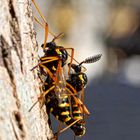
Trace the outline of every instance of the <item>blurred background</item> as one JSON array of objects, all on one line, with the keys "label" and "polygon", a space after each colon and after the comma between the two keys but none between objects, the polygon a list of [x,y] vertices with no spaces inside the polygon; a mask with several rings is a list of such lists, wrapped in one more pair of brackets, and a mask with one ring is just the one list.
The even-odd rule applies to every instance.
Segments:
[{"label": "blurred background", "polygon": [[[75,57],[79,62],[90,56],[101,53],[102,55],[102,59],[94,64],[85,65],[87,68],[87,73],[89,80],[85,92],[85,103],[91,114],[86,121],[86,126],[87,130],[86,135],[81,138],[75,138],[82,140],[140,140],[140,1],[138,0],[75,0],[36,0],[36,2],[39,6],[49,25],[49,30],[55,34],[64,33],[64,36],[56,42],[65,47],[73,47],[75,50]],[[40,47],[44,39],[44,30],[39,25],[35,23],[35,26],[37,34],[37,40]],[[69,140],[73,139],[72,131],[68,130],[60,135],[60,140],[63,139]],[[48,41],[51,41],[52,37],[50,34]],[[39,18],[35,9],[34,14]]]}]

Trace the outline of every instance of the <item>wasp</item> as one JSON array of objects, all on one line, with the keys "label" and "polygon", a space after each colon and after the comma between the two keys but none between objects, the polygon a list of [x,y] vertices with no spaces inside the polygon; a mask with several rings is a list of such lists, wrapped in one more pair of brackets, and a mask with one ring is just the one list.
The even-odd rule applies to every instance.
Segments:
[{"label": "wasp", "polygon": [[[32,70],[36,68],[38,66],[49,74],[52,79],[56,82],[56,79],[55,79],[58,75],[59,71],[61,71],[61,68],[59,67],[63,67],[65,64],[68,57],[68,55],[71,56],[71,62],[70,62],[71,64],[73,59],[74,53],[74,49],[72,48],[65,48],[62,46],[57,45],[55,42],[55,40],[60,38],[63,34],[63,33],[58,34],[57,36],[53,33],[49,31],[48,24],[46,20],[42,14],[38,6],[34,0],[32,0],[33,3],[35,7],[38,12],[44,23],[43,25],[36,17],[34,17],[35,21],[41,25],[44,29],[45,30],[45,34],[44,43],[40,46],[43,48],[44,56],[40,58],[38,65],[37,65],[30,70]],[[54,37],[51,42],[46,43],[48,38],[48,33],[49,33]],[[69,55],[67,51],[67,50],[71,50],[71,55]]]},{"label": "wasp", "polygon": [[[85,114],[90,114],[85,105],[84,104],[84,94],[83,90],[85,86],[87,83],[87,78],[86,74],[82,72],[82,64],[85,63],[91,63],[97,61],[101,57],[100,55],[86,59],[77,65],[76,64],[72,64],[74,53],[74,49],[72,48],[65,48],[56,44],[55,41],[62,36],[62,33],[56,36],[51,32],[49,31],[47,22],[42,14],[35,1],[33,0],[32,1],[44,23],[43,25],[36,17],[34,17],[37,22],[38,23],[43,27],[45,31],[45,35],[44,42],[41,46],[43,49],[44,55],[39,59],[39,63],[34,67],[33,66],[32,70],[38,67],[41,74],[41,75],[45,76],[46,79],[44,83],[44,91],[39,97],[37,102],[31,107],[29,111],[31,110],[34,105],[39,101],[41,101],[41,106],[46,105],[47,111],[49,113],[51,112],[57,119],[64,123],[69,127],[66,128],[71,128],[77,137],[78,136],[82,136],[85,134],[84,115]],[[64,75],[63,68],[66,64],[66,62],[68,58],[69,55],[71,58],[70,62],[68,66],[69,68],[68,72],[69,78],[66,80]],[[50,33],[54,37],[52,41],[47,43],[48,33]],[[68,54],[67,50],[71,50],[71,55]],[[74,73],[70,73],[73,69]],[[80,91],[82,91],[82,94],[79,94]],[[66,130],[65,128],[63,131]]]},{"label": "wasp", "polygon": [[[34,0],[32,0],[33,3],[35,7],[38,12],[44,23],[43,25],[35,16],[34,18],[37,22],[38,23],[44,28],[45,32],[45,37],[44,42],[41,46],[43,49],[44,55],[39,59],[39,63],[34,67],[30,70],[36,69],[35,68],[39,67],[39,69],[40,73],[46,76],[47,78],[48,76],[50,80],[53,80],[55,86],[55,90],[58,94],[58,97],[60,97],[64,94],[60,94],[63,93],[63,90],[66,85],[65,84],[65,79],[63,69],[64,65],[65,65],[69,55],[71,57],[70,61],[70,65],[72,64],[74,53],[74,49],[72,48],[65,48],[62,46],[57,45],[55,42],[55,40],[60,38],[63,34],[61,33],[58,35],[57,36],[53,33],[49,31],[47,22],[41,12],[38,6]],[[54,37],[51,42],[45,43],[47,42],[48,34],[49,33],[54,36]],[[67,50],[71,50],[71,54],[68,53]],[[69,69],[69,74],[70,72],[70,67]],[[62,81],[64,82],[59,82]]]},{"label": "wasp", "polygon": [[[84,88],[86,87],[88,80],[86,73],[85,74],[86,68],[82,66],[82,64],[86,64],[93,63],[101,59],[102,54],[98,54],[98,55],[93,56],[86,59],[80,63],[78,65],[74,64],[71,65],[71,70],[72,68],[73,72],[71,72],[69,79],[66,80],[67,84],[67,86],[72,92],[72,90],[74,91],[75,89],[76,93],[75,91],[74,96],[76,99],[74,100],[77,100],[77,104],[76,105],[73,101],[72,104],[72,110],[73,110],[72,114],[75,119],[77,119],[80,117],[78,116],[77,115],[77,110],[80,109],[80,110],[83,115],[83,117],[86,115],[90,115],[90,113],[84,104]],[[72,87],[71,89],[68,87]],[[70,64],[69,62],[68,67]],[[74,90],[72,89],[73,87],[74,89]],[[85,69],[82,69],[83,68]]]},{"label": "wasp", "polygon": [[[60,104],[59,101],[59,99],[57,97],[57,93],[52,89],[53,85],[53,81],[52,81],[47,77],[45,81],[44,87],[44,91],[48,94],[45,94],[45,103],[46,109],[48,114],[52,113],[55,117],[57,119],[63,123],[67,125],[67,127],[60,131],[58,132],[60,133],[64,132],[66,129],[71,128],[75,135],[76,136],[82,136],[84,135],[86,131],[84,118],[85,116],[90,114],[86,107],[83,103],[83,97],[82,99],[80,93],[81,91],[83,95],[83,89],[87,84],[88,79],[86,74],[83,71],[82,73],[82,68],[86,69],[84,68],[86,67],[82,67],[82,64],[85,63],[93,63],[97,61],[101,58],[101,54],[94,56],[86,59],[80,63],[78,65],[74,64],[71,65],[71,70],[74,72],[71,72],[69,77],[66,81],[66,86],[65,90],[62,91],[65,92],[65,97],[64,95],[62,99]],[[69,63],[68,66],[70,65]]]}]

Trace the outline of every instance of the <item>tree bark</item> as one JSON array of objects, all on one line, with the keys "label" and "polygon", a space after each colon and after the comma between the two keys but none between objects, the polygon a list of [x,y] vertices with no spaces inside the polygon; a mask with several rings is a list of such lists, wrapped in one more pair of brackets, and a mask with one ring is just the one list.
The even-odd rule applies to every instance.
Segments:
[{"label": "tree bark", "polygon": [[35,38],[35,33],[33,29],[33,19],[31,7],[31,2],[28,0],[0,0],[0,140],[15,140],[13,139],[22,140],[20,139],[29,140],[35,139],[34,140],[50,139],[52,136],[52,132],[49,128],[48,122],[48,118],[47,114],[39,108],[38,104],[29,112],[28,110],[37,99],[37,98],[40,93],[39,86],[39,82],[36,71],[30,71],[31,68],[37,64],[37,52],[35,51],[37,46]]}]

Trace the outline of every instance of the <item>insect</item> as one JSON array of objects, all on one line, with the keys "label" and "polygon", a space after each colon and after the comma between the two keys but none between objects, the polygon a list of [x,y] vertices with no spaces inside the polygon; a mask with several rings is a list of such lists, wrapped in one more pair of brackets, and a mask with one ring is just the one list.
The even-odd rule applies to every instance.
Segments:
[{"label": "insect", "polygon": [[[65,87],[65,79],[63,69],[64,65],[65,65],[69,55],[70,57],[70,65],[72,64],[74,53],[74,49],[72,48],[65,48],[62,46],[60,46],[55,43],[56,39],[59,39],[63,34],[61,33],[58,35],[57,36],[53,33],[48,30],[48,26],[47,22],[41,12],[38,6],[34,0],[32,0],[33,3],[35,7],[38,12],[44,23],[43,25],[35,16],[34,18],[36,21],[38,23],[43,27],[45,31],[45,35],[44,44],[41,45],[41,46],[43,49],[44,55],[39,59],[39,63],[34,67],[30,70],[33,70],[38,67],[41,74],[45,75],[46,77],[49,76],[50,80],[52,79],[55,84],[55,91],[60,91],[57,96],[64,95],[60,93],[64,92],[59,90],[61,87]],[[54,37],[51,42],[45,43],[47,42],[48,34],[49,32]],[[70,50],[71,52],[70,56],[67,51]],[[69,68],[69,74],[70,72],[70,66]],[[61,84],[60,81],[63,81]]]},{"label": "insect", "polygon": [[[60,91],[61,86],[62,87],[65,87],[65,79],[63,70],[63,66],[65,65],[69,55],[72,58],[70,60],[70,65],[72,64],[74,53],[74,49],[72,48],[65,48],[62,46],[57,45],[55,42],[55,40],[60,38],[63,34],[61,32],[60,34],[56,36],[51,32],[49,32],[48,27],[47,21],[46,21],[39,8],[38,7],[38,6],[34,0],[32,0],[33,3],[40,16],[45,24],[44,25],[35,17],[34,17],[37,22],[38,23],[43,27],[45,31],[45,35],[44,44],[41,45],[41,46],[43,49],[44,55],[39,59],[39,63],[34,67],[30,70],[36,69],[35,68],[39,67],[39,72],[40,70],[42,75],[48,76],[54,81],[55,85],[55,91]],[[45,43],[47,42],[48,34],[49,33],[54,36],[54,37],[51,42]],[[71,54],[70,55],[68,54],[67,50],[70,50],[71,52]],[[62,91],[57,95],[60,96],[60,95],[62,96],[61,92],[64,92]],[[69,74],[70,72],[70,66],[69,68]],[[60,81],[63,81],[61,85]]]},{"label": "insect", "polygon": [[[83,119],[82,114],[79,108],[76,109],[78,110],[75,110],[75,118],[72,116],[71,111],[71,107],[75,107],[77,103],[75,101],[73,97],[71,97],[71,101],[73,105],[71,105],[69,101],[69,97],[68,95],[64,97],[61,103],[61,105],[58,100],[58,99],[54,93],[50,92],[49,94],[45,96],[45,98],[46,102],[45,100],[46,109],[48,114],[51,113],[55,116],[56,120],[57,119],[68,126],[69,129],[70,127],[73,131],[76,137],[77,136],[81,136],[85,134],[85,128]],[[58,131],[58,133],[62,133],[62,132],[67,129],[63,129],[65,130]],[[78,117],[76,120],[76,113],[77,111],[77,117]]]},{"label": "insect", "polygon": [[[71,69],[74,71],[70,74],[69,79],[66,80],[68,88],[71,87],[73,87],[76,92],[75,94],[74,92],[75,97],[77,97],[77,100],[82,101],[81,105],[80,103],[78,104],[82,106],[78,106],[81,110],[83,113],[84,115],[84,113],[88,115],[90,114],[84,105],[84,88],[87,84],[88,80],[87,76],[84,71],[86,70],[85,67],[82,67],[82,64],[86,63],[85,64],[93,63],[99,60],[100,60],[100,59],[102,55],[103,54],[100,54],[93,56],[86,59],[80,63],[78,65],[74,64],[71,65]],[[81,69],[84,68],[84,70]],[[69,63],[68,65],[70,65]]]},{"label": "insect", "polygon": [[[52,75],[48,70],[48,69],[51,70],[51,73],[56,72],[59,68],[57,67],[59,62],[57,61],[61,61],[60,64],[61,62],[60,66],[64,66],[69,54],[68,55],[67,50],[71,50],[71,62],[70,62],[71,64],[73,59],[74,53],[74,49],[72,48],[65,48],[62,46],[60,46],[56,45],[55,40],[60,38],[63,34],[61,33],[56,36],[56,35],[53,34],[55,33],[50,32],[48,28],[48,24],[41,12],[39,8],[38,7],[38,6],[34,0],[32,0],[33,3],[35,7],[38,12],[44,23],[44,25],[35,17],[34,16],[35,21],[41,25],[44,29],[45,30],[45,34],[44,43],[40,46],[43,48],[44,56],[40,58],[40,60],[39,64],[32,69],[32,70],[38,66],[39,66],[45,69],[50,75],[51,77]],[[48,33],[49,33],[54,37],[51,42],[46,43],[48,38]],[[44,66],[45,64],[45,68]],[[52,76],[51,78],[53,78]],[[50,64],[47,64],[48,63]]]},{"label": "insect", "polygon": [[[37,22],[38,23],[43,27],[45,31],[45,35],[44,42],[41,46],[42,46],[44,54],[39,60],[39,62],[36,66],[32,68],[32,70],[38,67],[41,74],[41,75],[45,76],[46,79],[44,83],[44,91],[39,97],[37,102],[31,107],[29,111],[33,108],[34,105],[39,101],[41,102],[41,106],[46,105],[47,111],[49,113],[51,112],[56,118],[67,125],[67,128],[61,131],[62,132],[68,128],[72,129],[76,136],[83,136],[85,133],[85,127],[84,118],[85,114],[89,115],[89,112],[84,104],[84,94],[83,90],[85,86],[87,83],[87,78],[86,74],[82,72],[82,64],[85,63],[92,63],[96,61],[101,57],[100,55],[89,58],[86,59],[79,64],[78,65],[74,64],[72,64],[74,53],[74,49],[72,48],[65,48],[62,46],[60,46],[55,43],[56,39],[59,39],[62,35],[63,34],[55,35],[49,31],[47,22],[46,21],[40,10],[34,0],[32,0],[33,3],[44,23],[44,25],[36,18],[34,17]],[[69,70],[68,71],[69,79],[66,80],[63,72],[63,68],[65,65],[68,58],[68,56],[72,57],[68,66]],[[54,37],[52,41],[47,43],[46,44],[49,32]],[[71,54],[70,55],[68,54],[67,50],[71,50]],[[72,70],[75,73],[71,73]],[[77,92],[82,92],[82,95],[81,93]]]},{"label": "insect", "polygon": [[[67,125],[68,126],[59,132],[59,133],[64,132],[66,129],[71,128],[76,136],[82,136],[84,135],[86,131],[84,118],[85,114],[88,115],[90,114],[87,109],[84,105],[81,100],[80,93],[86,85],[87,83],[87,77],[85,73],[83,72],[82,71],[82,64],[85,63],[93,63],[97,61],[101,58],[101,54],[94,56],[86,59],[79,64],[78,65],[74,64],[71,65],[71,69],[75,70],[74,71],[74,73],[71,73],[69,79],[65,80],[67,81],[66,84],[67,85],[63,91],[65,94],[61,100],[61,102],[59,102],[59,98],[57,97],[57,93],[52,89],[51,89],[54,85],[53,86],[53,81],[51,81],[49,77],[47,77],[44,86],[44,90],[47,94],[44,95],[46,108],[48,114],[51,113],[55,116],[58,120]],[[78,93],[79,91],[79,95]]]}]

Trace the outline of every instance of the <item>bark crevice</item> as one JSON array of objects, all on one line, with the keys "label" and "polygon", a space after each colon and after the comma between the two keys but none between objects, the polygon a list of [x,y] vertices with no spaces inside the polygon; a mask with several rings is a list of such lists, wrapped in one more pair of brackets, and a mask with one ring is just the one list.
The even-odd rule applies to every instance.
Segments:
[{"label": "bark crevice", "polygon": [[18,111],[14,111],[13,113],[17,126],[20,131],[20,136],[21,138],[25,138],[25,133],[24,126],[22,120],[22,116],[20,112]]},{"label": "bark crevice", "polygon": [[11,39],[12,41],[12,45],[14,48],[18,57],[19,57],[20,64],[21,68],[21,72],[23,73],[23,61],[22,63],[23,54],[21,40],[21,36],[19,24],[17,15],[16,14],[15,9],[13,4],[13,0],[9,0],[9,12],[11,16],[11,20],[10,23],[12,35]]},{"label": "bark crevice", "polygon": [[13,72],[13,67],[11,55],[11,51],[9,50],[13,47],[10,47],[8,43],[7,43],[5,38],[1,35],[0,38],[0,45],[2,56],[2,58],[3,64],[6,69],[10,79],[12,87],[13,87],[13,95],[16,100],[16,104],[19,109],[20,107],[20,102],[18,98],[16,87],[15,80]]}]

